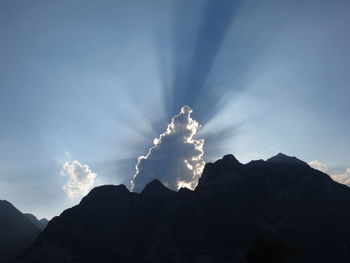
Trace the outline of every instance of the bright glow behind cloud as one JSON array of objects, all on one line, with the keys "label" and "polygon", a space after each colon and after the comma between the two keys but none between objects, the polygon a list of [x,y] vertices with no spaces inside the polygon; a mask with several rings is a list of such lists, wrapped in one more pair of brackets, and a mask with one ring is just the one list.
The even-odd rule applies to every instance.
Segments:
[{"label": "bright glow behind cloud", "polygon": [[61,175],[69,178],[65,185],[63,185],[63,189],[69,198],[73,199],[79,197],[86,195],[93,186],[96,178],[97,174],[92,172],[88,165],[81,164],[79,161],[75,161],[71,162],[65,162],[62,168]]},{"label": "bright glow behind cloud", "polygon": [[199,123],[194,120],[190,117],[192,110],[189,106],[183,106],[179,114],[174,117],[164,133],[154,140],[154,146],[151,147],[147,155],[138,157],[138,162],[136,166],[136,173],[131,182],[133,191],[140,192],[147,183],[155,179],[159,180],[170,189],[177,190],[182,187],[186,187],[192,189],[197,185],[198,179],[204,167],[203,155],[204,139],[198,140],[193,139],[200,127]]},{"label": "bright glow behind cloud", "polygon": [[[345,173],[338,174],[330,173],[331,178],[335,181],[340,182],[338,183],[344,184],[350,187],[350,168],[347,168],[345,172]],[[328,166],[324,164],[317,160],[315,160],[308,163],[308,164],[315,169],[319,170],[325,173],[328,173],[329,171],[329,170]]]},{"label": "bright glow behind cloud", "polygon": [[313,168],[316,169],[325,173],[327,173],[329,169],[327,165],[324,164],[317,160],[312,160],[314,161],[310,161],[308,164]]},{"label": "bright glow behind cloud", "polygon": [[339,174],[333,174],[331,175],[332,179],[338,182],[346,185],[350,187],[350,168],[347,168],[345,173]]}]

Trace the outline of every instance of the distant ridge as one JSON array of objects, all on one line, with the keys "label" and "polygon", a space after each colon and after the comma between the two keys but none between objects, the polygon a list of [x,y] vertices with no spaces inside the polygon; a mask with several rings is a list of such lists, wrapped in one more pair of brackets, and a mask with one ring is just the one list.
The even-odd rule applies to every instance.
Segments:
[{"label": "distant ridge", "polygon": [[41,230],[43,230],[46,226],[48,224],[48,220],[45,218],[40,219],[40,220],[36,218],[33,214],[27,213],[22,214],[27,217],[31,222]]},{"label": "distant ridge", "polygon": [[4,200],[0,200],[0,262],[5,263],[10,262],[20,256],[32,243],[37,237],[41,231],[37,224],[32,222],[32,220],[28,218],[28,216],[24,215],[9,202]]},{"label": "distant ridge", "polygon": [[53,218],[40,236],[18,262],[24,263],[75,262],[93,263],[94,262],[180,263],[269,262],[315,262],[319,263],[344,262],[350,259],[350,188],[335,182],[327,175],[310,167],[304,161],[280,153],[266,161],[260,160],[242,164],[232,155],[227,155],[214,163],[207,163],[195,191],[181,189],[177,192],[169,190],[158,180],[151,181],[140,194],[131,192],[123,185],[96,187],[76,206],[63,212],[59,217]]}]

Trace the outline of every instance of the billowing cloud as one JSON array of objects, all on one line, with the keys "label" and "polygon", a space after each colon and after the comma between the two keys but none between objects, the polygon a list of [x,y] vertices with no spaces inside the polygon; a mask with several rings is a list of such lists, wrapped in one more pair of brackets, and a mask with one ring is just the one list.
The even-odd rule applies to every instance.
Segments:
[{"label": "billowing cloud", "polygon": [[317,160],[312,160],[314,161],[310,161],[308,164],[313,168],[316,169],[325,173],[327,173],[329,169],[327,165],[324,164]]},{"label": "billowing cloud", "polygon": [[330,173],[329,172],[329,170],[328,166],[324,164],[317,160],[315,160],[308,163],[308,164],[315,169],[319,170],[325,173],[327,173],[331,174],[330,175],[333,180],[346,185],[350,187],[350,168],[347,168],[345,172],[340,174]]},{"label": "billowing cloud", "polygon": [[79,161],[75,161],[71,162],[66,162],[64,163],[61,171],[61,175],[69,178],[65,185],[63,185],[63,189],[69,198],[73,199],[79,197],[86,195],[93,186],[97,175],[96,173],[92,172],[88,165],[81,164]]},{"label": "billowing cloud", "polygon": [[339,174],[333,174],[331,175],[332,179],[338,182],[346,185],[350,187],[350,168],[347,168],[345,173]]},{"label": "billowing cloud", "polygon": [[202,158],[204,153],[203,149],[204,143],[203,139],[199,140],[193,139],[200,127],[199,123],[194,120],[190,117],[192,110],[189,106],[183,106],[179,114],[174,116],[166,131],[154,140],[154,146],[150,148],[147,155],[138,157],[138,162],[136,166],[136,173],[131,182],[133,191],[140,192],[148,182],[154,179],[158,179],[166,186],[171,189],[176,190],[182,187],[193,188],[197,185],[198,179],[204,167],[204,162]]}]

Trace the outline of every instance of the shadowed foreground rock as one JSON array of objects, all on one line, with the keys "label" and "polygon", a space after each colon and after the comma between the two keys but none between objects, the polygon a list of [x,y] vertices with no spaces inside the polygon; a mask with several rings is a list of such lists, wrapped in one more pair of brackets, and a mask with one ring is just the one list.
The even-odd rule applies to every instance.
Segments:
[{"label": "shadowed foreground rock", "polygon": [[[153,181],[147,185],[141,194],[129,192],[125,186],[108,185],[95,188],[76,206],[63,212],[60,216],[51,220],[43,232],[19,262],[25,263],[72,262],[112,262],[183,263],[264,262],[264,257],[279,262],[350,262],[350,189],[346,186],[334,182],[328,175],[313,169],[304,162],[292,157],[280,154],[266,161],[259,160],[243,165],[232,155],[228,155],[214,163],[207,163],[195,192],[185,189],[175,192],[166,188],[158,181]],[[259,240],[260,235],[264,237],[263,241]]]}]

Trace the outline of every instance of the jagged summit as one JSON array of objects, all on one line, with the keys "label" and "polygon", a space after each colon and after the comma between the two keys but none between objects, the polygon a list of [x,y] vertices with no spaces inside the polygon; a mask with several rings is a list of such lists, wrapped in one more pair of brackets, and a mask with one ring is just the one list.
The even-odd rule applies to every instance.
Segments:
[{"label": "jagged summit", "polygon": [[88,195],[98,195],[115,194],[122,194],[129,193],[129,191],[125,185],[123,184],[119,184],[121,185],[104,185],[93,188]]},{"label": "jagged summit", "polygon": [[290,164],[294,164],[307,165],[305,161],[300,160],[294,156],[289,156],[285,154],[281,153],[278,153],[278,154],[268,159],[267,162],[276,163]]},{"label": "jagged summit", "polygon": [[234,155],[230,154],[226,154],[228,155],[224,155],[222,159],[220,159],[213,163],[206,163],[196,189],[211,187],[218,184],[222,184],[223,182],[228,180],[231,181],[236,179],[238,174],[244,169],[244,165],[237,160]]},{"label": "jagged summit", "polygon": [[156,179],[147,184],[141,193],[141,194],[146,195],[157,195],[161,194],[175,192],[171,190],[163,185],[159,180]]},{"label": "jagged summit", "polygon": [[240,167],[242,164],[237,160],[233,154],[226,154],[228,155],[224,155],[222,159],[217,160],[215,163],[217,165],[222,165],[228,167]]},{"label": "jagged summit", "polygon": [[2,207],[2,209],[6,209],[4,208],[9,209],[15,208],[11,203],[6,200],[0,200],[0,203]]},{"label": "jagged summit", "polygon": [[121,184],[122,185],[107,185],[99,186],[94,188],[81,200],[81,204],[90,203],[101,202],[104,200],[105,202],[109,202],[112,198],[116,199],[117,198],[122,200],[129,197],[130,192],[125,185]]}]

